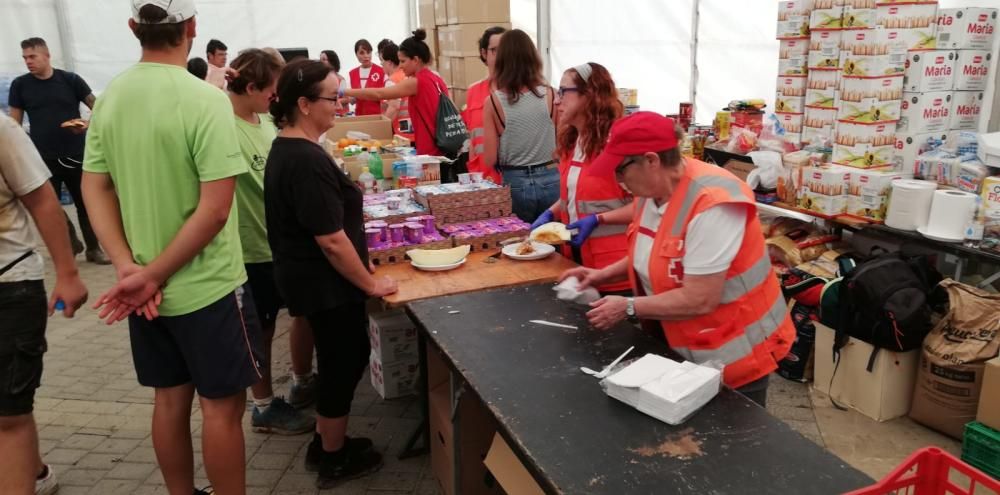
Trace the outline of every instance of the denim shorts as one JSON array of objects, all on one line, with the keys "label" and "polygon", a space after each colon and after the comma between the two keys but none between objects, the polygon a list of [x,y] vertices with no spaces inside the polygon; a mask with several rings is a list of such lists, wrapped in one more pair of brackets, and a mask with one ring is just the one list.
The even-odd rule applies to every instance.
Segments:
[{"label": "denim shorts", "polygon": [[540,167],[532,170],[507,168],[502,170],[503,183],[510,186],[513,206],[513,213],[522,220],[529,223],[533,221],[560,198],[560,174],[557,167]]},{"label": "denim shorts", "polygon": [[43,280],[0,283],[0,416],[17,416],[32,413],[35,391],[40,385],[43,368],[43,355],[47,348],[45,333],[47,321],[47,301]]}]

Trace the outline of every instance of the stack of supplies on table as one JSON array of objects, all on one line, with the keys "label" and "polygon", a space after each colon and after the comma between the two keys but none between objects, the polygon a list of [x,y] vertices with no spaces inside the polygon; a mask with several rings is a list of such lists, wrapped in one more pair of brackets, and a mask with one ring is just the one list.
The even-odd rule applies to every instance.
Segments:
[{"label": "stack of supplies on table", "polygon": [[606,394],[634,407],[639,411],[672,425],[679,425],[713,398],[719,391],[721,384],[721,370],[688,362],[677,362],[658,355],[648,354],[613,374],[601,382]]}]

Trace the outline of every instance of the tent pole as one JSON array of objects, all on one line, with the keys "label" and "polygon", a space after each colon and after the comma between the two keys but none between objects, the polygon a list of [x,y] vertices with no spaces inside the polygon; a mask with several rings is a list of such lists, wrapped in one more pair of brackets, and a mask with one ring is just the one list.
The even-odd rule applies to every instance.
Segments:
[{"label": "tent pole", "polygon": [[[692,0],[691,42],[690,49],[691,70],[690,75],[689,101],[695,105],[695,110],[697,113],[697,90],[699,78],[697,59],[698,45],[698,32],[700,11],[700,0]],[[692,115],[692,122],[693,124],[696,116]],[[687,128],[683,131],[687,132]]]},{"label": "tent pole", "polygon": [[60,36],[60,47],[63,53],[63,60],[64,70],[71,72],[76,72],[75,59],[72,49],[72,44],[70,39],[72,36],[71,24],[67,18],[64,7],[65,0],[54,0],[54,5]]},{"label": "tent pole", "polygon": [[536,30],[537,34],[538,48],[542,56],[543,68],[543,74],[548,74],[548,78],[551,82],[553,75],[551,71],[551,0],[538,0],[536,4],[537,8],[537,23]]}]

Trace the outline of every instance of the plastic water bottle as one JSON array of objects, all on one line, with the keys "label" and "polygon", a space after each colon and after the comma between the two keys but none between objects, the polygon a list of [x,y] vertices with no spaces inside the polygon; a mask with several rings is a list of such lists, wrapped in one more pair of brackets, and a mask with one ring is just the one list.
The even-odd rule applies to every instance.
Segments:
[{"label": "plastic water bottle", "polygon": [[368,167],[363,167],[362,172],[359,177],[359,182],[364,194],[376,194],[376,180],[373,174],[370,172]]},{"label": "plastic water bottle", "polygon": [[383,162],[381,157],[378,152],[370,153],[367,163],[370,171],[376,180],[384,180],[383,167]]}]

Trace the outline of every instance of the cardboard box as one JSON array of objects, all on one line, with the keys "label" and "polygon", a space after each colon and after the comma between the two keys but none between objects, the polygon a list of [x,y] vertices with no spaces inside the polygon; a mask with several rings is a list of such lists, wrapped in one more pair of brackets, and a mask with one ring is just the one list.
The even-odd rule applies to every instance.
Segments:
[{"label": "cardboard box", "polygon": [[837,111],[839,103],[839,91],[835,88],[827,89],[808,89],[804,103],[805,108],[819,108]]},{"label": "cardboard box", "polygon": [[810,41],[807,39],[798,38],[796,39],[783,39],[779,41],[779,59],[787,59],[796,56],[803,56],[808,54]]},{"label": "cardboard box", "polygon": [[806,93],[806,88],[807,76],[781,76],[777,78],[776,86],[778,94],[787,97],[804,97]]},{"label": "cardboard box", "polygon": [[857,218],[861,218],[876,222],[884,222],[887,211],[888,203],[886,196],[860,196],[848,195],[847,199],[846,214]]},{"label": "cardboard box", "polygon": [[840,100],[844,102],[859,103],[869,99],[875,99],[879,104],[901,100],[903,96],[903,77],[897,76],[852,77],[844,76],[840,78]]},{"label": "cardboard box", "polygon": [[982,187],[982,210],[987,211],[1000,209],[1000,177],[988,177],[983,180]]},{"label": "cardboard box", "polygon": [[804,187],[808,190],[815,193],[827,196],[842,196],[847,194],[850,178],[850,170],[842,167],[832,166],[830,167],[809,167],[803,170],[803,175]]},{"label": "cardboard box", "polygon": [[877,13],[876,8],[856,8],[848,6],[844,8],[841,25],[845,29],[860,29],[869,30],[875,27],[876,23]]},{"label": "cardboard box", "polygon": [[842,70],[842,74],[846,76],[869,77],[901,74],[905,71],[906,61],[905,54],[863,55],[857,55],[848,50],[841,50],[840,55],[840,66]]},{"label": "cardboard box", "polygon": [[922,133],[947,131],[951,119],[953,102],[952,91],[938,91],[922,93],[904,93],[904,98],[901,107],[901,118],[897,125],[897,131],[907,133]]},{"label": "cardboard box", "polygon": [[950,121],[948,127],[951,130],[970,130],[977,131],[979,128],[980,118],[984,102],[983,103],[984,93],[981,91],[957,91],[953,93],[953,106]]},{"label": "cardboard box", "polygon": [[955,66],[955,72],[954,89],[957,91],[983,91],[987,88],[988,80],[992,58],[992,52],[984,50],[960,50],[956,53],[958,57]]},{"label": "cardboard box", "polygon": [[465,109],[467,102],[467,90],[458,88],[449,88],[451,98],[457,109],[461,111]]},{"label": "cardboard box", "polygon": [[859,124],[842,121],[837,121],[834,138],[835,142],[833,151],[832,162],[841,165],[858,168],[878,168],[891,166],[894,143],[894,125],[890,123],[886,124]]},{"label": "cardboard box", "polygon": [[485,30],[494,26],[500,26],[511,30],[511,23],[473,23],[448,26],[439,26],[438,30],[439,34],[440,52],[441,56],[456,57],[466,57],[479,56],[479,40]]},{"label": "cardboard box", "polygon": [[1000,361],[999,357],[986,362],[983,378],[982,390],[991,391],[981,395],[977,413],[976,420],[985,425],[996,430],[1000,430],[1000,392]]},{"label": "cardboard box", "polygon": [[916,422],[957,439],[962,439],[965,424],[974,420],[977,413],[985,366],[982,362],[944,367],[931,363],[923,351],[918,350],[920,356],[916,384],[913,394],[913,400],[909,415]]},{"label": "cardboard box", "polygon": [[803,129],[803,119],[804,115],[801,113],[775,113],[776,116],[786,132],[792,134],[801,134]]},{"label": "cardboard box", "polygon": [[795,75],[806,75],[808,71],[808,55],[798,55],[785,59],[779,59],[778,76]]},{"label": "cardboard box", "polygon": [[448,24],[447,0],[434,0],[434,21],[437,26],[443,26]]},{"label": "cardboard box", "polygon": [[835,336],[834,330],[814,321],[816,330],[814,388],[828,395],[838,403],[851,408],[876,421],[887,421],[907,414],[913,397],[913,386],[915,382],[919,350],[897,353],[881,349],[876,356],[871,373],[867,371],[869,360],[874,349],[871,345],[852,337],[840,351],[840,363],[833,375],[836,364],[833,360],[832,349]]},{"label": "cardboard box", "polygon": [[889,170],[852,170],[849,185],[848,194],[852,196],[867,197],[887,197],[891,189],[891,185],[893,181],[901,179],[911,179],[913,175],[912,172],[904,172]]},{"label": "cardboard box", "polygon": [[[452,422],[452,403],[449,384],[429,389],[429,413],[432,472],[446,495],[457,493],[469,493],[489,495],[502,493],[495,483],[491,486],[486,484],[487,470],[483,460],[487,456],[498,426],[494,418],[474,394],[463,394],[459,400],[455,420],[457,424],[459,442],[455,441],[455,426]],[[454,485],[455,477],[454,466],[456,457],[460,466],[460,490],[456,490]]]},{"label": "cardboard box", "polygon": [[809,23],[809,27],[811,31],[827,29],[842,29],[842,18],[844,10],[844,6],[833,6],[835,7],[823,9],[814,9],[810,14]]},{"label": "cardboard box", "polygon": [[838,122],[835,131],[835,143],[842,146],[851,147],[861,144],[875,146],[890,146],[894,145],[895,125],[891,123],[877,124],[864,124],[844,122]]},{"label": "cardboard box", "polygon": [[453,78],[453,67],[455,58],[451,57],[442,56],[438,58],[438,74],[450,88],[451,82]]},{"label": "cardboard box", "polygon": [[775,112],[788,113],[803,113],[805,106],[805,98],[802,96],[785,96],[780,92],[776,93],[775,106]]},{"label": "cardboard box", "polygon": [[904,78],[904,90],[911,92],[948,91],[953,89],[955,74],[955,64],[957,60],[957,52],[950,50],[935,50],[931,51],[910,53],[907,60]]},{"label": "cardboard box", "polygon": [[810,34],[808,58],[808,67],[813,68],[817,67],[824,68],[839,67],[841,35],[841,31],[816,31]]},{"label": "cardboard box", "polygon": [[921,133],[899,132],[898,129],[895,135],[895,142],[892,162],[895,170],[912,174],[916,168],[916,159],[920,152],[929,150],[928,139],[937,138],[945,141],[947,137],[943,132],[934,133]]},{"label": "cardboard box", "polygon": [[427,366],[427,384],[428,390],[434,389],[440,385],[450,383],[451,370],[444,357],[438,349],[432,345],[425,343],[425,358]]},{"label": "cardboard box", "polygon": [[387,400],[416,394],[419,375],[419,361],[415,358],[400,361],[388,362],[382,362],[373,351],[370,356],[369,368],[371,379],[371,383],[380,396]]},{"label": "cardboard box", "polygon": [[427,37],[425,41],[427,43],[432,55],[433,59],[431,64],[428,64],[433,68],[437,68],[438,60],[440,57],[440,42],[439,44],[440,35],[439,30],[435,28],[427,28]]},{"label": "cardboard box", "polygon": [[723,166],[723,168],[733,174],[744,182],[746,182],[748,174],[757,168],[754,164],[739,160],[728,160]]},{"label": "cardboard box", "polygon": [[836,109],[813,107],[810,106],[805,109],[803,121],[803,128],[807,129],[811,128],[816,129],[821,129],[828,128],[832,133],[836,119]]},{"label": "cardboard box", "polygon": [[478,55],[473,57],[449,58],[451,74],[451,78],[447,80],[450,86],[459,89],[467,89],[481,80],[486,78],[489,71]]},{"label": "cardboard box", "polygon": [[808,16],[814,7],[814,2],[811,0],[790,0],[788,1],[780,1],[778,5],[778,21],[786,20],[790,17]]},{"label": "cardboard box", "polygon": [[[363,168],[368,166],[368,162],[360,159],[358,155],[342,159],[343,169],[352,180],[358,181]],[[403,159],[398,154],[390,153],[382,153],[381,156],[383,164],[383,178],[388,179],[392,179],[393,175],[392,166],[393,162]]]},{"label": "cardboard box", "polygon": [[921,4],[890,4],[877,6],[876,24],[886,29],[914,29],[933,30],[937,19],[937,2]]},{"label": "cardboard box", "polygon": [[418,0],[418,26],[432,27],[436,25],[435,12],[435,0]]},{"label": "cardboard box", "polygon": [[498,432],[492,440],[492,444],[484,461],[490,472],[499,483],[506,493],[521,495],[543,495],[544,492],[520,461],[516,455]]},{"label": "cardboard box", "polygon": [[893,123],[899,120],[900,116],[901,100],[889,101],[882,101],[877,98],[863,98],[859,101],[847,101],[842,98],[837,102],[838,106],[837,120],[855,123],[871,124],[878,123]]},{"label": "cardboard box", "polygon": [[799,197],[799,207],[822,215],[831,216],[837,216],[846,213],[847,203],[847,195],[833,196],[828,196],[807,190]]},{"label": "cardboard box", "polygon": [[963,49],[992,50],[993,40],[997,26],[997,20],[998,10],[994,8],[962,8],[940,9],[937,18],[937,48],[942,49]]},{"label": "cardboard box", "polygon": [[803,145],[810,145],[812,144],[819,145],[823,143],[833,142],[834,130],[833,125],[826,125],[828,126],[816,127],[810,127],[804,126],[801,138]]},{"label": "cardboard box", "polygon": [[510,14],[510,0],[447,0],[447,10],[448,24],[483,23],[509,23],[511,19]]},{"label": "cardboard box", "polygon": [[356,131],[368,134],[372,139],[383,140],[391,140],[393,136],[392,121],[380,115],[370,115],[366,116],[346,117],[336,119],[335,126],[325,133],[327,141],[336,141],[347,136],[348,131]]},{"label": "cardboard box", "polygon": [[404,311],[396,310],[370,315],[368,332],[372,352],[382,363],[404,360],[412,360],[418,358],[418,331],[415,325]]},{"label": "cardboard box", "polygon": [[893,164],[892,160],[894,147],[891,143],[890,145],[877,146],[865,144],[860,144],[853,146],[847,146],[835,145],[833,151],[832,162],[836,164],[856,168],[880,168],[891,167]]},{"label": "cardboard box", "polygon": [[782,19],[779,13],[779,19],[776,26],[776,39],[797,39],[806,37],[809,33],[809,15],[790,15]]}]

